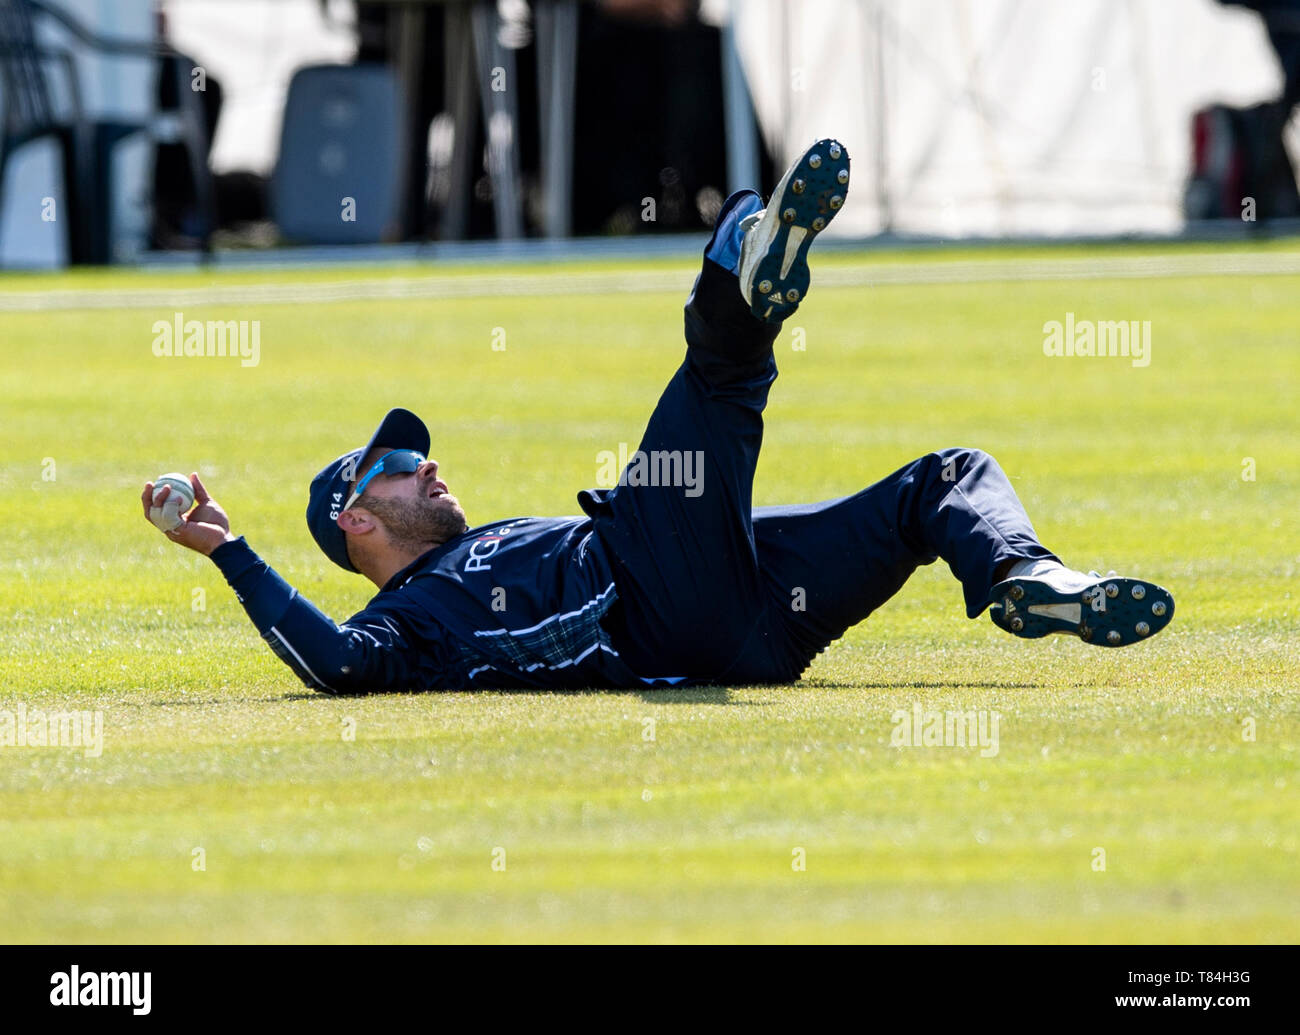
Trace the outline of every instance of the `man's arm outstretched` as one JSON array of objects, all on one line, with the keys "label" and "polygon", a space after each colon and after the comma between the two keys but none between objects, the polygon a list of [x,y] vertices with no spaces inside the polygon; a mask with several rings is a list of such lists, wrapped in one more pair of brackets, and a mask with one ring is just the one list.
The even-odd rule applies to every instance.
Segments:
[{"label": "man's arm outstretched", "polygon": [[[191,476],[196,505],[177,528],[164,534],[174,542],[208,556],[221,571],[264,640],[309,688],[332,694],[432,689],[436,681],[433,661],[413,641],[410,626],[396,607],[369,608],[338,626],[267,565],[244,540],[231,534],[228,515],[207,491],[196,473]],[[141,498],[147,520],[151,506],[161,505],[171,492],[164,485],[155,501],[153,483],[147,483]]]}]

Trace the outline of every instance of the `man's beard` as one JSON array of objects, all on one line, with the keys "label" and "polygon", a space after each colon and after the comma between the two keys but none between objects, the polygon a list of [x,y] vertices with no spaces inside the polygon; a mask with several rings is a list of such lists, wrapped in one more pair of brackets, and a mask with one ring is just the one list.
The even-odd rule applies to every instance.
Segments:
[{"label": "man's beard", "polygon": [[458,501],[453,497],[445,495],[437,498],[420,497],[415,499],[376,498],[366,500],[364,506],[382,521],[392,546],[410,552],[423,552],[447,541],[467,529],[466,517]]}]

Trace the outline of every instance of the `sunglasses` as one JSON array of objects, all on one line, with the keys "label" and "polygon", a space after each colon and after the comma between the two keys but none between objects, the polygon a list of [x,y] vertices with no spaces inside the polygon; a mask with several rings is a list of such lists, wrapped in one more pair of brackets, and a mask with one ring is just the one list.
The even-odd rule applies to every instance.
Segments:
[{"label": "sunglasses", "polygon": [[371,481],[379,474],[397,475],[413,473],[427,460],[419,451],[402,449],[391,451],[380,458],[361,480],[343,508],[345,512],[359,499]]}]

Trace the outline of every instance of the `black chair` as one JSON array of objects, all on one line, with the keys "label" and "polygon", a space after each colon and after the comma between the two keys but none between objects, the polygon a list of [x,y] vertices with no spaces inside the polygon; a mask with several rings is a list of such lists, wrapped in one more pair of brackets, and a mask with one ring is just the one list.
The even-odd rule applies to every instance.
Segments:
[{"label": "black chair", "polygon": [[[136,57],[181,57],[173,48],[151,42],[116,40],[94,34],[57,6],[44,0],[0,0],[0,87],[3,115],[0,125],[0,200],[4,195],[6,165],[16,149],[37,139],[52,138],[60,145],[64,180],[68,256],[72,263],[105,263],[110,261],[108,220],[111,185],[107,167],[112,145],[128,136],[154,129],[150,123],[91,123],[85,116],[76,62],[70,49],[40,45],[36,33],[36,19],[48,18],[79,43],[103,54]],[[205,215],[201,238],[206,251],[215,222],[215,207],[211,173],[207,169],[208,138],[200,102],[190,88],[184,61],[171,61],[182,105],[181,136],[188,155],[201,210]],[[69,110],[60,111],[52,99],[46,66],[56,62],[63,68]]]},{"label": "black chair", "polygon": [[[84,252],[85,220],[81,210],[83,193],[88,177],[81,161],[86,154],[87,127],[80,116],[81,106],[75,61],[70,51],[37,45],[31,5],[21,0],[0,0],[0,98],[3,102],[3,119],[0,123],[0,199],[4,198],[5,174],[10,157],[21,146],[40,139],[53,139],[59,147],[65,191],[63,223],[66,228],[68,257],[74,261]],[[55,112],[46,78],[46,64],[56,62],[62,69],[73,110],[70,117],[61,117]]]}]

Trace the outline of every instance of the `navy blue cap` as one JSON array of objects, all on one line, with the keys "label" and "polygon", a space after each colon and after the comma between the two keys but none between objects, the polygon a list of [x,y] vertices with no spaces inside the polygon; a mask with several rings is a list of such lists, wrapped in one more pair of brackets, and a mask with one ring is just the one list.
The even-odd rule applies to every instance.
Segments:
[{"label": "navy blue cap", "polygon": [[306,518],[312,536],[328,558],[347,571],[357,571],[349,559],[346,546],[346,535],[337,523],[338,515],[354,490],[362,461],[370,450],[377,447],[416,450],[427,457],[430,445],[430,436],[425,424],[413,413],[401,407],[389,411],[366,446],[343,454],[320,471],[311,482]]}]

